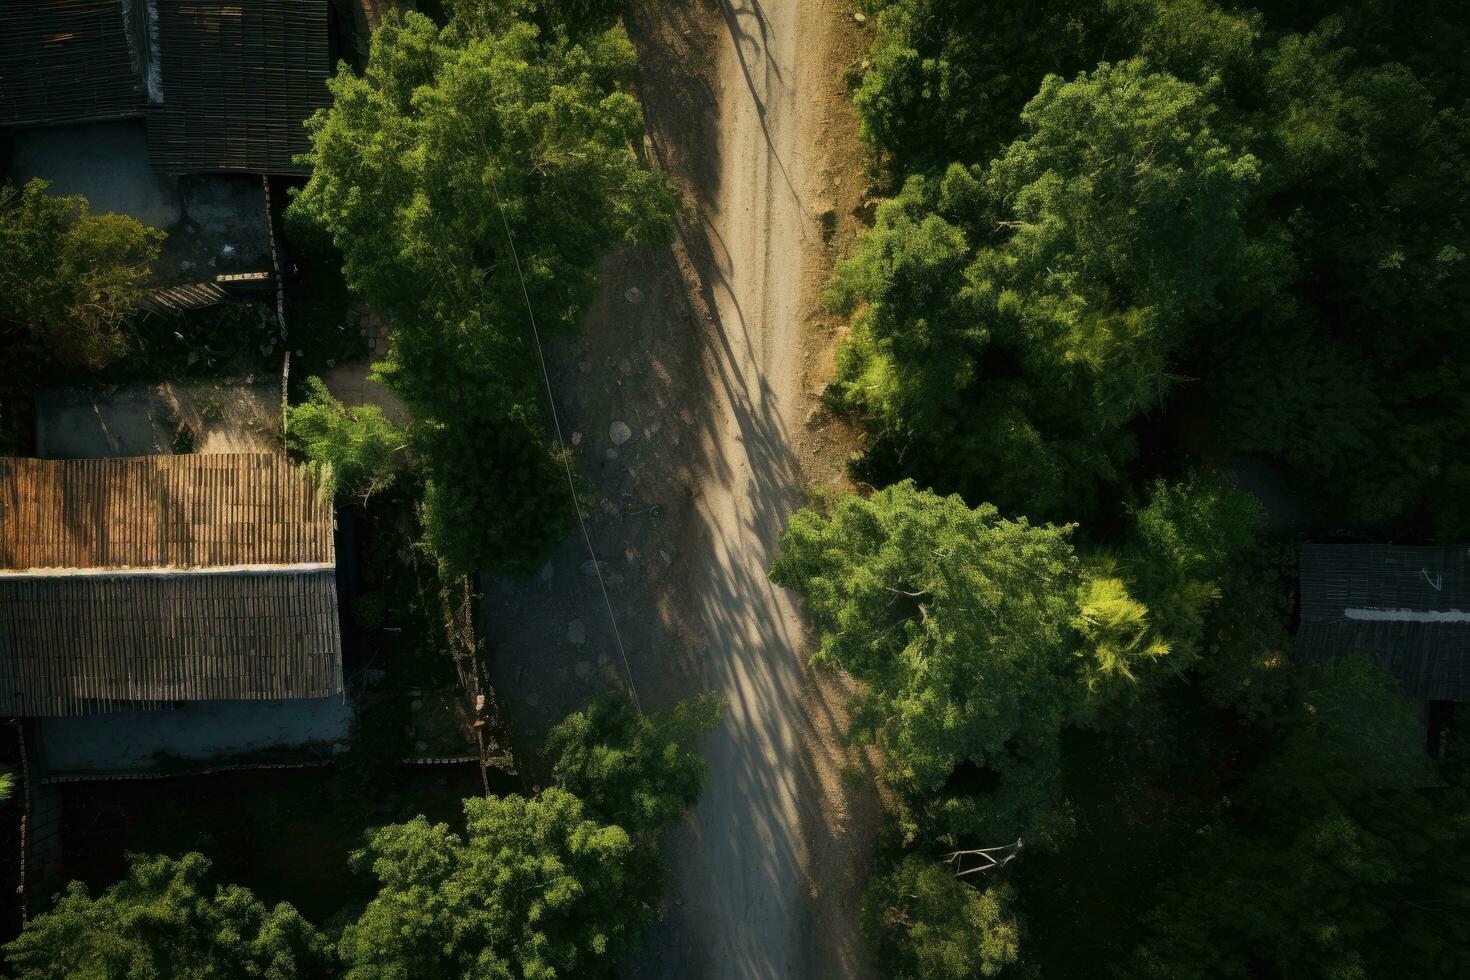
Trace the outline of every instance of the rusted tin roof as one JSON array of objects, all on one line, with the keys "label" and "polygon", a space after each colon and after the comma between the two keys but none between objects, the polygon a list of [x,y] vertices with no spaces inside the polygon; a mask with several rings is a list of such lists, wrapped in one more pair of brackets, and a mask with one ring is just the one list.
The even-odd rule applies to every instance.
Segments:
[{"label": "rusted tin roof", "polygon": [[1361,653],[1370,656],[1401,681],[1410,697],[1431,700],[1470,701],[1470,550],[1468,546],[1304,545],[1300,562],[1301,618],[1294,650],[1304,660],[1328,659]]},{"label": "rusted tin roof", "polygon": [[0,459],[0,570],[42,569],[193,568],[216,566],[332,564],[334,517],[330,500],[322,498],[302,470],[281,455],[261,453],[138,457],[90,460]]},{"label": "rusted tin roof", "polygon": [[39,716],[86,714],[181,700],[318,698],[342,691],[332,508],[301,469],[275,454],[222,454],[87,460],[0,459],[0,714]]},{"label": "rusted tin roof", "polygon": [[151,706],[170,701],[226,699],[241,700],[327,697],[342,692],[341,656],[334,570],[107,574],[72,576],[0,576],[0,714],[30,716],[73,715]]}]

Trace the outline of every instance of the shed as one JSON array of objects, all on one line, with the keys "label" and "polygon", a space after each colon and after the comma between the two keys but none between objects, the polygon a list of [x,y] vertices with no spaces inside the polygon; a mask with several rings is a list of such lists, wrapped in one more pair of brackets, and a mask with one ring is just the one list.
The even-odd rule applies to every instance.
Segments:
[{"label": "shed", "polygon": [[195,701],[308,699],[335,696],[344,690],[338,618],[332,507],[305,473],[281,455],[241,453],[90,460],[0,459],[0,713],[31,717],[71,716]]},{"label": "shed", "polygon": [[1470,701],[1470,545],[1421,546],[1307,544],[1302,549],[1300,567],[1301,616],[1295,644],[1296,655],[1303,660],[1324,660],[1359,654],[1368,655],[1403,683],[1407,695],[1429,701]]},{"label": "shed", "polygon": [[48,125],[124,118],[141,114],[145,105],[148,50],[144,20],[146,7],[140,0],[0,0],[0,125]]}]

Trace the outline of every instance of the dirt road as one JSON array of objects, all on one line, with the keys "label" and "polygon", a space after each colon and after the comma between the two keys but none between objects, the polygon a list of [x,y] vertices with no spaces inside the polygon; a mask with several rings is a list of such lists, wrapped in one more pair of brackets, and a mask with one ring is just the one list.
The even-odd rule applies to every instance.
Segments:
[{"label": "dirt road", "polygon": [[706,746],[712,777],[692,821],[673,851],[677,900],[669,930],[682,936],[675,955],[656,957],[645,975],[735,978],[854,976],[863,973],[851,890],[842,888],[856,854],[833,841],[848,806],[831,762],[841,756],[826,706],[831,698],[804,667],[810,646],[791,594],[770,584],[766,574],[804,476],[796,451],[813,403],[806,386],[804,326],[823,258],[821,177],[809,166],[822,122],[815,85],[830,87],[840,67],[821,60],[836,10],[808,0],[724,0],[717,29],[716,138],[700,203],[702,228],[685,230],[708,306],[711,419],[701,446],[707,470],[695,520],[706,532],[693,566],[694,627],[705,639],[704,679],[727,700],[727,717]]},{"label": "dirt road", "polygon": [[[580,337],[554,342],[548,354],[559,410],[596,504],[588,518],[641,702],[653,710],[701,690],[716,690],[728,701],[727,717],[705,746],[712,778],[696,811],[674,837],[665,917],[627,973],[646,979],[860,977],[869,975],[856,924],[874,826],[872,793],[840,775],[871,770],[870,760],[841,745],[843,682],[805,669],[810,643],[791,595],[769,584],[767,570],[801,487],[839,477],[846,451],[836,427],[812,416],[830,352],[830,328],[814,310],[834,254],[851,247],[863,167],[843,71],[864,40],[841,0],[631,0],[628,27],[637,48],[651,153],[683,200],[673,248],[612,255],[603,268],[603,288]],[[606,686],[627,683],[583,542],[573,535],[531,583],[494,582],[486,591],[485,614],[496,647],[494,683],[521,757],[533,772],[541,732]],[[609,439],[614,423],[625,423],[621,442]]]}]

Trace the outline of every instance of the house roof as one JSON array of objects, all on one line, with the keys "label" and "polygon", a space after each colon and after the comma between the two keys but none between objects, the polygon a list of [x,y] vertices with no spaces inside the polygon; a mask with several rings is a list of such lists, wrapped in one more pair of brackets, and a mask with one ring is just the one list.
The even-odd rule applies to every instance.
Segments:
[{"label": "house roof", "polygon": [[0,570],[52,569],[195,568],[214,566],[279,565],[333,562],[334,515],[330,500],[322,499],[301,470],[280,454],[234,454],[161,456],[79,460],[0,459]]},{"label": "house roof", "polygon": [[341,647],[337,611],[332,510],[309,478],[281,455],[227,454],[88,460],[0,459],[0,714],[38,716],[83,714],[178,700],[317,698],[342,691]]},{"label": "house roof", "polygon": [[136,31],[137,6],[129,0],[0,0],[0,125],[37,125],[119,118],[142,113],[145,101],[144,72],[146,39]]},{"label": "house roof", "polygon": [[325,82],[330,73],[327,0],[156,0],[155,26],[159,39],[159,70],[162,100],[148,108],[148,142],[154,166],[168,173],[221,172],[304,174],[308,170],[293,159],[310,148],[303,122],[316,110],[331,103]]},{"label": "house roof", "polygon": [[333,569],[244,572],[106,574],[79,576],[0,576],[0,713],[29,716],[63,716],[151,706],[168,701],[318,698],[340,693],[343,688],[334,573]]},{"label": "house roof", "polygon": [[1470,546],[1315,545],[1303,546],[1300,565],[1301,615],[1295,646],[1297,656],[1305,660],[1330,659],[1359,653],[1369,655],[1402,682],[1408,694],[1420,699],[1470,701]]}]

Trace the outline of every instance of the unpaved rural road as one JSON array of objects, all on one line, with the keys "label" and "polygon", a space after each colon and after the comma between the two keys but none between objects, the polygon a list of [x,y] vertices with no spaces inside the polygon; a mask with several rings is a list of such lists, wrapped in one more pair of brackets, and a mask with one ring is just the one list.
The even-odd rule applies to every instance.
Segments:
[{"label": "unpaved rural road", "polygon": [[[876,818],[874,759],[842,744],[845,679],[805,668],[811,644],[792,595],[770,584],[766,573],[803,485],[841,483],[849,446],[838,422],[812,414],[839,326],[814,311],[833,258],[851,248],[859,226],[863,157],[843,72],[867,42],[843,0],[629,0],[628,27],[639,56],[639,87],[648,121],[649,151],[681,198],[675,243],[669,248],[621,251],[604,262],[602,288],[580,335],[551,343],[551,376],[560,415],[596,504],[586,516],[628,658],[624,667],[583,541],[571,535],[531,582],[493,581],[485,594],[486,624],[495,644],[494,685],[519,755],[533,773],[538,741],[548,726],[610,685],[635,684],[642,705],[654,711],[705,689],[723,695],[726,718],[704,743],[711,778],[697,809],[669,840],[670,875],[664,919],[622,971],[641,980],[860,978],[872,975],[856,926]],[[839,774],[863,772],[862,787]],[[615,422],[631,430],[612,442]]]},{"label": "unpaved rural road", "polygon": [[802,315],[813,258],[823,248],[812,178],[805,165],[821,124],[810,80],[825,77],[829,90],[841,67],[822,63],[821,38],[836,14],[829,4],[804,0],[722,0],[717,38],[716,135],[701,210],[695,261],[712,317],[706,364],[714,423],[703,433],[705,468],[697,520],[705,530],[691,573],[695,626],[705,639],[705,682],[725,698],[728,714],[705,746],[711,778],[692,820],[675,840],[672,929],[681,939],[644,966],[643,975],[724,978],[850,977],[863,974],[850,887],[845,908],[833,912],[845,868],[823,868],[824,863],[859,863],[843,847],[832,847],[832,769],[833,752],[817,743],[833,740],[835,730],[814,720],[814,681],[803,667],[810,648],[792,594],[772,585],[766,575],[802,479],[793,445],[812,404],[803,387]]}]

